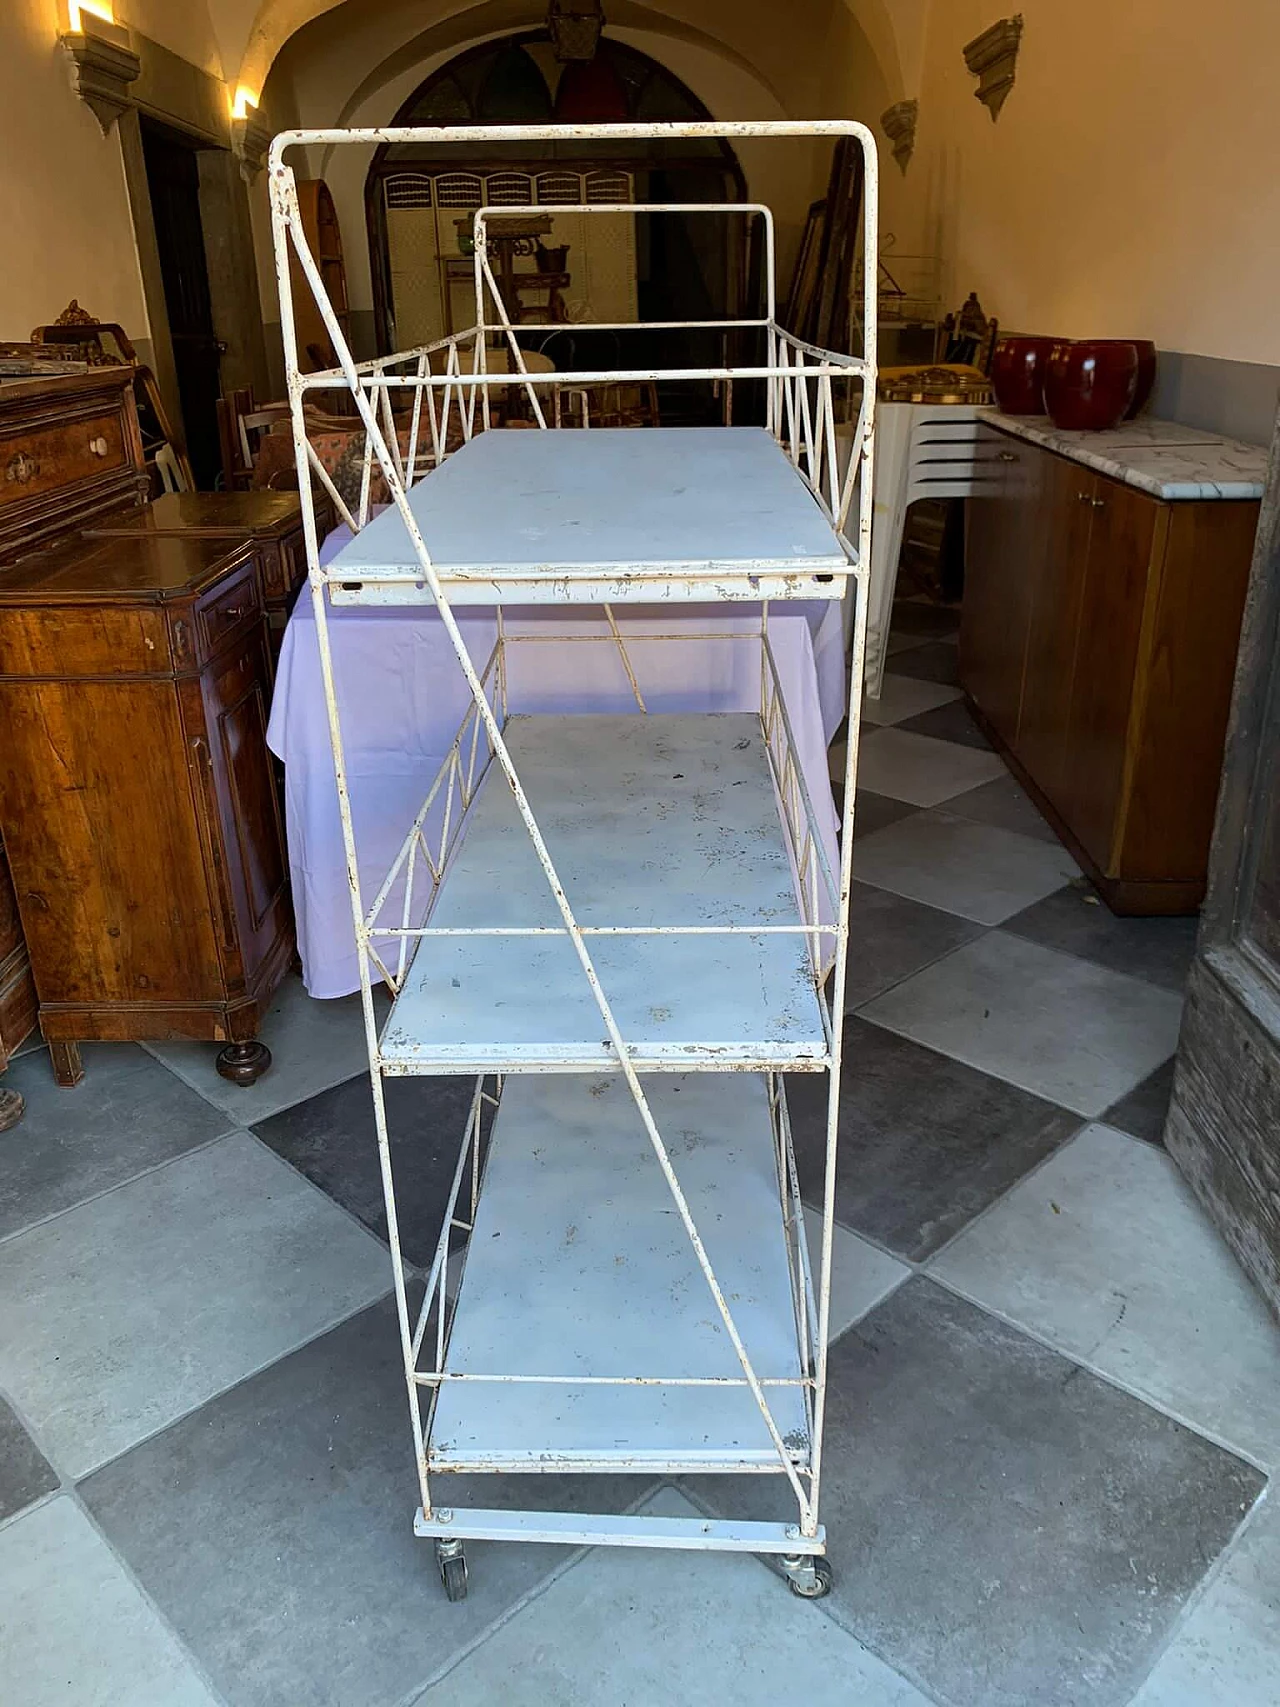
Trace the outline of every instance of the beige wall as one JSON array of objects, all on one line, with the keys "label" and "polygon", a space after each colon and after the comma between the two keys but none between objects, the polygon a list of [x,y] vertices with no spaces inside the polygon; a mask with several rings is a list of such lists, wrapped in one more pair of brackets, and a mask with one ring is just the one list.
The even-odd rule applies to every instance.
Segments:
[{"label": "beige wall", "polygon": [[986,0],[934,0],[928,20],[920,84],[891,95],[919,95],[918,147],[904,184],[886,151],[887,227],[944,257],[949,300],[977,288],[984,305],[1011,329],[1067,336],[1148,336],[1164,348],[1248,362],[1280,363],[1276,281],[1280,273],[1280,172],[1276,171],[1275,73],[1280,61],[1280,7],[1271,0],[1237,0],[1215,7],[1183,0],[1017,0],[1026,21],[1015,85],[996,124],[975,97],[961,48],[1003,11]]},{"label": "beige wall", "polygon": [[0,229],[5,235],[5,257],[0,269],[0,339],[25,339],[34,325],[52,320],[74,295],[96,316],[121,323],[132,335],[145,338],[148,331],[118,136],[103,137],[97,119],[73,92],[68,59],[57,41],[60,12],[51,0],[5,0],[0,7],[0,129],[4,160],[0,175]]}]

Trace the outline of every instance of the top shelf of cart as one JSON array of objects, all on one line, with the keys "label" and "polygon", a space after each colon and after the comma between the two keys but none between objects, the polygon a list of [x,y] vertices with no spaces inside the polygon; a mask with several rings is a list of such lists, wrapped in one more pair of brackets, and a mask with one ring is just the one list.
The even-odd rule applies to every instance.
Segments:
[{"label": "top shelf of cart", "polygon": [[[876,158],[871,133],[854,121],[708,122],[412,128],[285,132],[272,143],[270,177],[276,260],[297,467],[306,510],[313,480],[325,489],[353,537],[323,570],[309,529],[312,583],[326,583],[333,603],[506,603],[841,598],[849,578],[865,575],[870,518],[877,301]],[[481,205],[473,210],[475,322],[433,344],[356,363],[303,226],[288,151],[296,146],[425,142],[438,152],[456,146],[691,138],[848,139],[861,151],[864,171],[839,177],[861,231],[849,319],[845,332],[861,356],[820,349],[778,321],[774,217],[761,202],[554,204],[554,214],[745,219],[763,228],[763,304],[740,318],[636,324],[637,329],[714,332],[709,365],[555,371],[531,358],[508,276],[489,251],[514,218],[547,213],[543,206]],[[560,430],[563,398],[632,386],[656,395],[657,384],[711,386],[737,423],[717,428],[602,429],[585,426]],[[339,492],[313,439],[343,393],[361,463],[358,500]],[[298,294],[313,298],[337,361],[321,372],[301,372],[292,304]]]},{"label": "top shelf of cart", "polygon": [[[760,427],[483,431],[410,489],[407,503],[451,603],[664,601],[685,599],[840,598],[852,564],[836,533],[773,437]],[[400,511],[391,506],[375,517],[340,550],[324,571],[335,603],[403,604],[432,601],[414,545]]]}]

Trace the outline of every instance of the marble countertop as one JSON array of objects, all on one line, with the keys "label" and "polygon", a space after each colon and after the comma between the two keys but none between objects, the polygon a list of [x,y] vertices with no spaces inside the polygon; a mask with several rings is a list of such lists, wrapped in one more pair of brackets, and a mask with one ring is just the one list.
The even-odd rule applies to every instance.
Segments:
[{"label": "marble countertop", "polygon": [[1226,499],[1260,499],[1264,487],[1268,454],[1266,449],[1179,424],[1143,418],[1104,432],[1061,431],[1048,417],[1007,415],[991,410],[982,417],[997,429],[1053,451],[1163,500]]}]

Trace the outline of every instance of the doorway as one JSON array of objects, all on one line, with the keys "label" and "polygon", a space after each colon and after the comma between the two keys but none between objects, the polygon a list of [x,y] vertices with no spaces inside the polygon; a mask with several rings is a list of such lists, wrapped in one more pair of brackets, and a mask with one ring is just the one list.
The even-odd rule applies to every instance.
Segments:
[{"label": "doorway", "polygon": [[145,116],[140,117],[141,140],[188,455],[198,488],[213,489],[221,466],[216,408],[221,389],[220,363],[222,348],[215,331],[204,233],[200,209],[200,180],[196,144]]}]

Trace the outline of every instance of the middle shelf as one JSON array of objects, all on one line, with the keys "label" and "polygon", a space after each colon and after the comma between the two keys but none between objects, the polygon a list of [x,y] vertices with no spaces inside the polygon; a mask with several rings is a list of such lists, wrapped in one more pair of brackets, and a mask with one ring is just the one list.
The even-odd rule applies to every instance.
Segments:
[{"label": "middle shelf", "polygon": [[[580,927],[733,927],[743,934],[586,935],[588,950],[638,1071],[822,1069],[830,1042],[810,952],[812,917],[803,919],[761,717],[756,713],[511,716],[503,735]],[[418,947],[381,1035],[378,1059],[387,1074],[609,1070],[618,1064],[569,936],[460,935],[426,936]],[[470,807],[461,841],[451,855],[430,921],[431,930],[559,929],[561,918],[510,787],[493,761]]]}]

